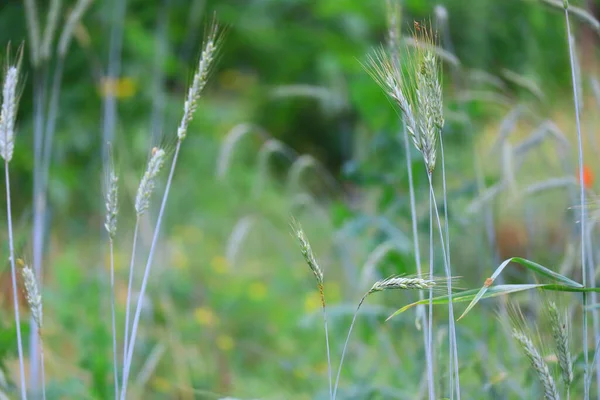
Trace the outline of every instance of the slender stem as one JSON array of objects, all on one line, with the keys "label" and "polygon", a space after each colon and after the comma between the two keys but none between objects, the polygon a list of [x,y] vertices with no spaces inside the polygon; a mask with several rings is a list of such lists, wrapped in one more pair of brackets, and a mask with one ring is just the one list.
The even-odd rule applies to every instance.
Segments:
[{"label": "slender stem", "polygon": [[[430,362],[432,371],[431,374],[429,386],[429,390],[430,400],[434,400],[435,398],[433,375],[433,299],[433,287],[429,291],[429,330],[428,343]],[[429,271],[430,277],[434,275],[434,256],[433,233],[433,207],[432,194],[430,190],[429,197]]]},{"label": "slender stem", "polygon": [[51,154],[53,139],[56,128],[56,122],[58,114],[58,110],[60,94],[60,89],[62,80],[64,63],[64,57],[59,57],[57,61],[53,77],[48,111],[44,136],[44,141],[42,159],[42,178],[41,176],[42,193],[45,200],[47,189],[48,179],[51,160]]},{"label": "slender stem", "polygon": [[[431,195],[439,232],[442,249],[446,276],[447,280],[448,296],[449,326],[449,341],[450,351],[457,355],[456,347],[457,347],[456,341],[455,322],[452,295],[452,281],[451,268],[447,257],[446,246],[444,242],[444,236],[442,228],[432,183],[432,175],[428,173],[428,177]],[[452,364],[450,367],[450,375],[453,375],[452,368]]]},{"label": "slender stem", "polygon": [[[592,235],[594,227],[594,223],[592,223],[587,227],[585,236],[586,244],[586,253],[588,265],[588,273],[590,277],[590,287],[595,287],[595,262],[591,244],[592,242]],[[597,343],[600,338],[600,322],[598,318],[598,310],[594,309],[592,312],[592,323],[594,335],[593,343]],[[600,400],[600,368],[598,368],[600,361],[600,359],[594,358],[592,363],[596,363],[597,400]],[[597,292],[592,292],[590,296],[591,298],[591,304],[597,304]],[[590,371],[590,375],[588,381],[591,384],[593,365]],[[588,393],[589,391],[589,384],[588,386]]]},{"label": "slender stem", "polygon": [[10,190],[9,170],[8,161],[5,161],[5,176],[6,192],[7,214],[7,218],[9,241],[10,260],[11,268],[11,274],[13,290],[13,301],[14,305],[18,350],[20,374],[21,398],[22,400],[26,400],[26,390],[23,353],[22,345],[18,297],[15,261],[14,246],[11,209]]},{"label": "slender stem", "polygon": [[327,359],[328,367],[328,373],[329,389],[330,399],[334,398],[333,397],[332,386],[332,371],[331,367],[330,348],[329,340],[328,327],[327,317],[325,304],[323,292],[323,287],[320,283],[319,288],[321,294],[322,308],[324,323],[326,342]]},{"label": "slender stem", "polygon": [[[573,46],[573,38],[571,33],[568,9],[568,4],[565,8],[565,16],[569,50],[573,92],[577,132],[578,144],[579,173],[580,187],[580,208],[581,212],[580,216],[581,250],[582,278],[583,287],[587,287],[586,255],[585,224],[585,189],[583,179],[583,150],[580,119],[580,110],[578,98],[576,77],[575,72],[575,56]],[[582,292],[583,308],[582,314],[583,324],[583,338],[584,372],[584,381],[586,381],[589,373],[588,358],[588,333],[587,300],[587,294]],[[589,393],[587,385],[584,385],[584,399],[589,400]]]},{"label": "slender stem", "polygon": [[[124,341],[124,348],[123,353],[125,357],[128,353],[129,329],[130,323],[130,319],[131,297],[133,281],[135,260],[136,251],[138,234],[139,230],[139,217],[137,217],[134,232],[132,250],[130,265],[129,270],[128,286],[126,302],[125,330]],[[125,360],[124,358],[124,368],[125,366]]]},{"label": "slender stem", "polygon": [[39,326],[37,330],[39,339],[40,355],[40,361],[41,369],[40,367],[41,375],[42,399],[46,400],[46,393],[45,389],[46,385],[45,381],[44,352],[43,340],[42,331],[40,327]]},{"label": "slender stem", "polygon": [[116,322],[115,290],[114,265],[114,245],[113,240],[111,237],[109,240],[110,256],[110,274],[111,296],[111,306],[112,328],[113,350],[113,367],[114,377],[115,399],[118,399],[119,390],[118,373],[117,345]]},{"label": "slender stem", "polygon": [[[450,250],[449,220],[448,215],[448,206],[446,182],[446,176],[445,163],[443,139],[441,134],[439,135],[441,154],[443,195],[444,211],[445,227],[446,249],[446,254],[448,265],[451,265]],[[450,371],[454,368],[455,381],[456,387],[456,398],[460,400],[460,387],[459,370],[457,346],[455,333],[452,338],[452,344],[453,352],[450,353]],[[451,386],[451,399],[453,395],[453,389]]]},{"label": "slender stem", "polygon": [[353,316],[353,318],[346,338],[341,357],[333,392],[333,400],[335,400],[337,392],[341,371],[344,359],[349,341],[359,310],[367,296],[369,296],[367,292],[361,299]]},{"label": "slender stem", "polygon": [[176,147],[164,194],[162,200],[158,217],[145,269],[142,283],[136,309],[131,335],[128,344],[128,352],[125,356],[124,372],[122,381],[121,400],[126,400],[126,395],[127,385],[135,343],[138,326],[141,313],[142,303],[144,296],[152,263],[153,257],[156,247],[166,205],[181,145],[181,140],[178,140]]},{"label": "slender stem", "polygon": [[[416,206],[412,166],[412,161],[410,151],[410,145],[405,123],[403,121],[403,138],[408,177],[409,181],[409,193],[411,213],[411,218],[413,238],[413,243],[416,267],[418,277],[422,276],[419,241],[417,223]],[[424,306],[418,306],[417,311],[418,316],[422,319],[423,331],[423,338],[426,356],[426,365],[428,381],[428,385],[430,400],[433,400],[434,393],[433,386],[433,376],[432,355],[428,340],[428,333],[429,329]],[[423,292],[419,290],[419,300],[423,300],[424,296]],[[434,296],[430,289],[430,299]]]},{"label": "slender stem", "polygon": [[[107,77],[109,80],[113,81],[119,76],[121,65],[121,60],[123,28],[126,9],[126,0],[113,0],[111,15],[112,19],[110,32]],[[117,114],[117,108],[115,96],[112,90],[109,90],[103,101],[103,143],[113,143]],[[108,159],[108,154],[106,146],[102,146],[103,151],[102,156],[102,161],[104,165]]]},{"label": "slender stem", "polygon": [[[42,177],[42,151],[44,131],[44,114],[46,90],[48,75],[48,68],[44,65],[35,69],[33,74],[34,78],[33,90],[34,100],[34,155],[33,166],[34,170],[33,201],[32,253],[32,267],[41,290],[43,282],[42,275],[42,264],[44,240],[44,232],[45,200],[42,194],[42,185],[41,181]],[[36,393],[38,380],[38,367],[39,363],[37,350],[38,340],[35,330],[31,330],[29,340],[30,376],[30,389]],[[30,326],[35,326],[35,321],[31,315],[30,320]]]}]

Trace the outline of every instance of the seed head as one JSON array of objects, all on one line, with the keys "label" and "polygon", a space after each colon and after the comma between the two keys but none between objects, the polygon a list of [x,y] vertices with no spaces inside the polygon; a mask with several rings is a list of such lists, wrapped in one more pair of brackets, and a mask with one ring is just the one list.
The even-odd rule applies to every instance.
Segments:
[{"label": "seed head", "polygon": [[315,258],[311,247],[309,242],[304,233],[299,223],[294,220],[291,225],[295,236],[299,242],[300,246],[301,252],[306,262],[313,273],[317,281],[318,285],[323,285],[323,273]]},{"label": "seed head", "polygon": [[215,21],[210,28],[198,65],[198,66],[193,78],[192,83],[188,89],[187,96],[184,105],[184,113],[179,127],[177,133],[178,138],[180,141],[184,139],[187,133],[187,129],[189,124],[192,119],[197,106],[197,102],[200,96],[202,91],[206,84],[219,48],[220,40],[219,28]]},{"label": "seed head", "polygon": [[108,185],[105,202],[106,210],[105,227],[111,239],[113,239],[116,234],[117,226],[118,202],[118,178],[113,170],[111,169],[108,179],[109,180]]},{"label": "seed head", "polygon": [[34,320],[41,330],[42,324],[42,298],[40,293],[38,289],[38,285],[33,271],[30,267],[25,265],[21,271],[23,279],[26,295],[26,299]]},{"label": "seed head", "polygon": [[529,360],[533,368],[536,372],[541,383],[544,389],[544,398],[547,400],[559,400],[560,398],[553,378],[546,363],[534,345],[530,338],[521,331],[513,327],[512,337],[519,343]]},{"label": "seed head", "polygon": [[423,155],[428,170],[431,174],[435,168],[437,139],[440,134],[444,124],[442,91],[440,79],[440,65],[438,57],[434,50],[436,39],[435,33],[429,28],[415,22],[414,39],[416,46],[406,48],[404,54],[399,60],[395,60],[382,49],[377,50],[374,55],[369,56],[366,67],[369,73],[401,110],[406,123],[407,129],[415,146]]},{"label": "seed head", "polygon": [[17,90],[19,75],[17,66],[10,66],[6,71],[2,93],[2,106],[0,112],[0,156],[7,162],[12,159],[14,147],[14,142],[15,124],[18,105],[18,99]]},{"label": "seed head", "polygon": [[564,383],[568,386],[572,384],[574,377],[568,338],[568,326],[566,316],[562,317],[555,303],[550,301],[548,309],[552,331],[552,335],[556,346],[558,360],[561,371],[561,375]]},{"label": "seed head", "polygon": [[434,288],[436,285],[436,281],[434,280],[410,277],[401,277],[397,276],[377,281],[372,287],[367,294],[391,289],[412,290],[422,290]]},{"label": "seed head", "polygon": [[165,151],[157,148],[153,148],[151,157],[148,163],[147,168],[141,180],[136,197],[135,207],[137,215],[140,216],[148,209],[151,195],[155,187],[156,178],[164,163]]}]

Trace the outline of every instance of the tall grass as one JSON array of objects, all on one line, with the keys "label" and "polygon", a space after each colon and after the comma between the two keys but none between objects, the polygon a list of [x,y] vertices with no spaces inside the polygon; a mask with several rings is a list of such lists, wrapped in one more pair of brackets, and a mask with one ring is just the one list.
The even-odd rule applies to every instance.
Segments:
[{"label": "tall grass", "polygon": [[22,340],[18,297],[17,274],[15,263],[15,255],[11,203],[9,164],[13,156],[15,139],[15,125],[19,101],[19,75],[22,53],[20,50],[15,63],[8,63],[4,77],[2,93],[2,106],[0,110],[0,156],[4,159],[5,175],[6,205],[7,209],[7,223],[9,242],[9,258],[11,269],[11,279],[13,295],[13,299],[19,361],[21,400],[27,399],[26,388]]},{"label": "tall grass", "polygon": [[185,101],[183,115],[177,131],[177,142],[159,212],[144,272],[131,332],[127,343],[127,353],[124,357],[124,363],[121,394],[121,400],[126,400],[127,386],[139,322],[142,306],[154,255],[170,189],[181,146],[187,134],[189,124],[193,118],[199,98],[206,84],[220,45],[221,33],[215,20],[209,30],[202,53]]},{"label": "tall grass", "polygon": [[[435,33],[429,28],[415,22],[414,45],[398,63],[382,50],[377,51],[368,61],[368,70],[375,80],[400,109],[406,123],[407,130],[416,148],[422,154],[427,173],[430,193],[439,232],[447,281],[448,296],[449,326],[450,397],[454,398],[455,383],[457,398],[460,398],[458,360],[454,361],[454,357],[458,358],[452,297],[451,271],[449,253],[437,208],[432,178],[436,164],[437,144],[444,124],[442,91],[440,79],[439,60],[435,51]],[[430,208],[430,222],[434,218]],[[399,69],[401,63],[405,70]]]},{"label": "tall grass", "polygon": [[[585,226],[586,222],[585,197],[583,148],[581,130],[579,98],[575,64],[574,41],[571,32],[569,16],[569,0],[564,0],[564,7],[567,35],[569,46],[569,51],[575,113],[578,145],[579,178],[580,190],[580,226],[581,258],[581,267],[582,283],[584,287],[587,287],[587,276],[586,263],[587,259],[586,252],[586,233]],[[582,313],[583,327],[582,325],[584,368],[584,382],[587,382],[589,372],[588,357],[588,328],[587,305],[587,293],[583,292],[582,295],[583,306]],[[589,400],[589,393],[587,385],[584,385],[584,399]],[[591,278],[596,279],[593,275]]]}]

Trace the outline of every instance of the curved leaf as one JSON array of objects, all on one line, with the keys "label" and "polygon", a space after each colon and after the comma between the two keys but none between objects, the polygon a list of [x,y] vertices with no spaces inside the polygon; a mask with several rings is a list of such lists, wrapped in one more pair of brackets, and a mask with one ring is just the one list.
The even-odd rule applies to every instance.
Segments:
[{"label": "curved leaf", "polygon": [[[554,289],[547,288],[547,290],[558,290],[559,286],[561,291],[571,291],[580,292],[589,291],[589,289],[579,290],[572,290],[575,289],[583,289],[583,285],[580,284],[537,263],[518,257],[512,257],[512,258],[505,260],[495,271],[491,277],[487,279],[482,287],[463,313],[457,320],[461,319],[475,306],[488,290],[495,280],[501,273],[507,265],[513,262],[517,263],[537,274],[551,279],[562,284],[563,285],[555,285]],[[540,287],[546,286],[545,284]]]},{"label": "curved leaf", "polygon": [[[481,295],[484,298],[489,298],[536,288],[541,288],[547,285],[541,284],[513,284],[511,285],[498,285],[490,288],[486,293]],[[472,301],[481,290],[475,289],[459,292],[452,295],[453,303]],[[409,304],[401,308],[387,318],[386,321],[403,312],[415,306],[423,304],[429,304],[429,299],[425,299]],[[432,304],[448,304],[448,295],[432,298]]]}]

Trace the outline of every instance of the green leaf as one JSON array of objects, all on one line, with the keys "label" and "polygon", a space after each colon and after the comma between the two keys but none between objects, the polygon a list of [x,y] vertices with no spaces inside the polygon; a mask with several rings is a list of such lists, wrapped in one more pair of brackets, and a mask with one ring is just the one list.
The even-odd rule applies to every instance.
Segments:
[{"label": "green leaf", "polygon": [[[489,288],[489,290],[480,297],[482,298],[489,298],[516,292],[528,290],[536,288],[542,288],[545,284],[513,284],[509,285],[500,285]],[[452,295],[452,302],[455,303],[471,301],[479,294],[480,290],[476,289],[459,292]],[[403,312],[415,306],[429,304],[429,299],[424,299],[419,301],[409,304],[401,308],[387,318],[386,321]],[[448,304],[448,295],[443,296],[437,297],[432,299],[432,304]]]},{"label": "green leaf", "polygon": [[[572,289],[582,289],[584,286],[537,263],[518,257],[514,257],[504,261],[496,270],[490,278],[488,278],[482,287],[463,313],[458,319],[459,320],[465,316],[479,301],[484,295],[495,280],[499,276],[506,266],[513,262],[517,263],[537,274],[551,279],[564,285],[558,285],[553,289],[547,288],[547,290],[566,291],[565,287]],[[570,291],[581,292],[588,291],[588,289],[582,290],[567,290]],[[559,290],[559,286],[562,288]]]}]

